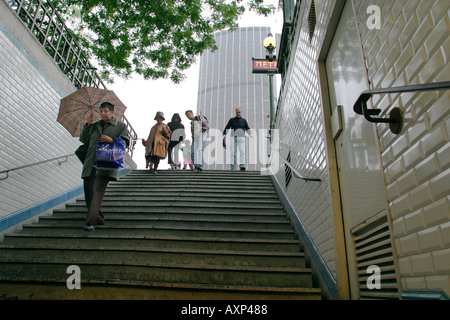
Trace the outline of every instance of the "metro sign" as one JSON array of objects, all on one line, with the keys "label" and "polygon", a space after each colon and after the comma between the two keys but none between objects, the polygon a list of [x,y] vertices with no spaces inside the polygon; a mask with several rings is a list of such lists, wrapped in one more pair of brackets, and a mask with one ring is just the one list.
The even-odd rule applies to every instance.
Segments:
[{"label": "metro sign", "polygon": [[277,60],[263,59],[258,59],[252,58],[253,67],[252,72],[253,73],[278,73],[277,62]]}]

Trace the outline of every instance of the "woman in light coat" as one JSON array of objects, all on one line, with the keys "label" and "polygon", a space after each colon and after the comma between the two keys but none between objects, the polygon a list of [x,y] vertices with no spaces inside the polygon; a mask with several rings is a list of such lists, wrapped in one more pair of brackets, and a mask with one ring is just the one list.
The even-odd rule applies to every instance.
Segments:
[{"label": "woman in light coat", "polygon": [[162,122],[165,120],[163,112],[157,112],[154,119],[158,122],[151,128],[148,139],[143,141],[146,148],[145,155],[147,162],[151,163],[150,165],[150,169],[153,174],[157,174],[157,170],[160,160],[166,158],[171,134],[172,133],[169,127]]}]

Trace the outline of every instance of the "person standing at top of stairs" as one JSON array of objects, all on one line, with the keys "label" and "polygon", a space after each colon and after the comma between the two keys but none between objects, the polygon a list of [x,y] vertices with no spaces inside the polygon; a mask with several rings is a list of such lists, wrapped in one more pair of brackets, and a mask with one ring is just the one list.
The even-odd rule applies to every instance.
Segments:
[{"label": "person standing at top of stairs", "polygon": [[[232,118],[230,118],[223,132],[223,139],[226,139],[227,130],[232,130],[231,135],[232,139],[231,148],[231,153],[233,158],[233,162],[231,165],[231,170],[233,170],[239,165],[241,171],[246,170],[245,165],[245,144],[246,140],[245,135],[246,132],[251,132],[251,130],[248,124],[247,120],[242,117],[242,108],[235,108],[236,116]],[[239,162],[237,155],[239,149]],[[250,133],[250,137],[254,136]]]},{"label": "person standing at top of stairs", "polygon": [[197,171],[203,171],[203,164],[204,160],[203,155],[209,128],[209,124],[207,118],[202,114],[195,116],[194,115],[192,110],[187,110],[185,113],[186,117],[191,121],[191,127],[192,141],[191,156],[194,166]]},{"label": "person standing at top of stairs", "polygon": [[153,174],[157,174],[157,169],[161,159],[165,159],[167,156],[168,147],[171,134],[172,133],[169,127],[162,122],[165,120],[163,111],[158,111],[154,119],[158,122],[151,128],[151,129],[147,140],[142,142],[145,144],[146,148],[145,156],[148,163],[153,163],[150,166],[150,170]]}]

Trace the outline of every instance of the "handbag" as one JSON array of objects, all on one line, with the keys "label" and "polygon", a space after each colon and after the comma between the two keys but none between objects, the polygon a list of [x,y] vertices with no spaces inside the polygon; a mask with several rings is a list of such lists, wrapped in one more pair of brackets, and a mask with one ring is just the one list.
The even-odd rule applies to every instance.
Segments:
[{"label": "handbag", "polygon": [[160,159],[164,159],[167,157],[168,141],[162,136],[155,136],[152,150],[150,154],[152,156]]},{"label": "handbag", "polygon": [[83,165],[86,155],[87,155],[88,147],[87,145],[83,144],[84,145],[80,145],[75,151],[75,154],[81,162]]},{"label": "handbag", "polygon": [[123,159],[126,151],[126,147],[124,139],[118,137],[113,138],[113,143],[98,143],[96,153],[96,160],[94,166],[98,168],[104,168],[117,169],[123,166]]},{"label": "handbag", "polygon": [[[79,146],[75,151],[75,155],[78,157],[82,164],[83,164],[87,154],[89,146],[88,147],[89,143],[88,141],[87,143]],[[94,126],[91,126],[89,130],[89,140],[92,133],[93,129]]]}]

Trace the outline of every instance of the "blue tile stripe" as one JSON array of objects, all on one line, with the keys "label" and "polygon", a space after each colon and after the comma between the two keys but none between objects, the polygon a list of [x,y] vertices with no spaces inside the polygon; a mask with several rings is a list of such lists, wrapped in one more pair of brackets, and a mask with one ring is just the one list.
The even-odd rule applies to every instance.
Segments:
[{"label": "blue tile stripe", "polygon": [[[82,194],[85,191],[82,185],[75,188],[45,200],[37,203],[31,206],[12,213],[0,218],[0,231],[7,229],[16,225],[26,220],[42,213],[54,207]],[[122,169],[118,175],[121,176],[131,171],[131,169]]]},{"label": "blue tile stripe", "polygon": [[404,290],[401,296],[403,301],[404,300],[450,300],[450,299],[446,294],[446,293],[440,290]]},{"label": "blue tile stripe", "polygon": [[83,193],[83,186],[80,186],[73,189],[45,200],[37,203],[31,206],[12,213],[4,217],[0,218],[0,232],[22,222],[58,205],[67,201]]}]

